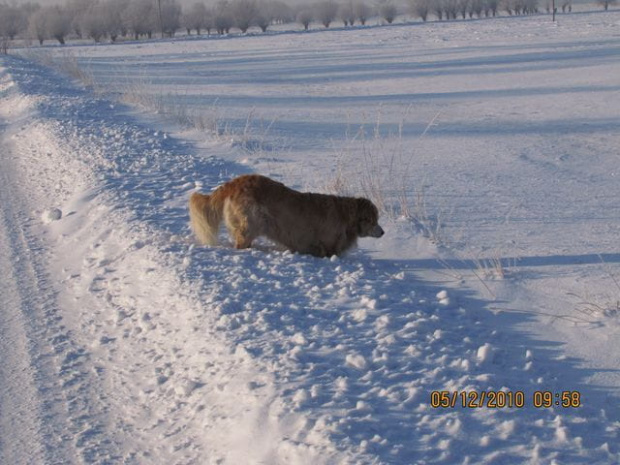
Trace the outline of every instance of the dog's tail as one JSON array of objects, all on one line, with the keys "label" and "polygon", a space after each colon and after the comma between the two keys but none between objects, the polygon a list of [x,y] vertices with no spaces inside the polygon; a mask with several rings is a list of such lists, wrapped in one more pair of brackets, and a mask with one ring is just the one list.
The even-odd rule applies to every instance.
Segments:
[{"label": "dog's tail", "polygon": [[218,195],[207,195],[196,192],[191,195],[189,202],[189,211],[192,230],[201,244],[214,246],[218,244],[218,236],[219,228],[223,215],[223,203]]}]

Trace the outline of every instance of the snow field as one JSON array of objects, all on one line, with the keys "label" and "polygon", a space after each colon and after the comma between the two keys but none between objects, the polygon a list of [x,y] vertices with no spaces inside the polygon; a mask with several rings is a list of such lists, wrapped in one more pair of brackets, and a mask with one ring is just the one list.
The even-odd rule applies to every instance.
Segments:
[{"label": "snow field", "polygon": [[[39,341],[50,341],[52,368],[41,372],[38,384],[47,387],[42,399],[55,407],[43,422],[60,440],[47,447],[46,455],[89,463],[447,463],[614,463],[619,460],[617,399],[607,385],[592,384],[595,368],[566,353],[579,337],[594,339],[583,346],[611,351],[614,334],[610,324],[574,332],[563,344],[545,321],[543,338],[533,330],[543,325],[538,314],[491,311],[518,302],[530,310],[558,295],[536,300],[509,280],[485,284],[499,296],[496,302],[484,301],[482,292],[464,287],[459,279],[441,283],[432,270],[456,275],[465,262],[447,257],[447,270],[429,256],[444,252],[416,234],[408,222],[384,219],[386,237],[365,241],[347,257],[322,260],[283,252],[264,242],[255,250],[196,247],[188,235],[186,201],[195,186],[206,190],[253,168],[297,185],[325,180],[317,157],[295,172],[275,157],[252,156],[237,147],[202,139],[197,145],[177,137],[160,120],[146,122],[124,107],[71,86],[50,71],[17,58],[3,59],[1,117],[8,122],[12,158],[5,166],[27,191],[31,234],[40,239],[40,265],[47,263],[46,283],[54,289],[54,311],[39,323]],[[525,392],[524,408],[432,408],[432,392]],[[534,391],[580,391],[581,408],[533,407]],[[454,180],[467,179],[467,172],[447,169],[443,160],[439,167]],[[537,264],[520,275],[558,272]],[[378,34],[398,34],[409,41],[412,31],[394,28]],[[60,219],[44,224],[53,208],[62,212]],[[156,50],[150,49],[154,66],[160,61]],[[316,168],[316,180],[301,180]],[[303,130],[309,141],[317,136]],[[322,93],[319,85],[308,90]]]}]

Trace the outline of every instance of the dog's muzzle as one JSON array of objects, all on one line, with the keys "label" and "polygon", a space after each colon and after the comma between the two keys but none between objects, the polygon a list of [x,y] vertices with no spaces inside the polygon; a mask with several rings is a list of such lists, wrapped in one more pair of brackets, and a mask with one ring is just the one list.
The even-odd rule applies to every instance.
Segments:
[{"label": "dog's muzzle", "polygon": [[378,225],[377,225],[370,231],[369,236],[376,238],[379,238],[383,236],[384,234],[384,230]]}]

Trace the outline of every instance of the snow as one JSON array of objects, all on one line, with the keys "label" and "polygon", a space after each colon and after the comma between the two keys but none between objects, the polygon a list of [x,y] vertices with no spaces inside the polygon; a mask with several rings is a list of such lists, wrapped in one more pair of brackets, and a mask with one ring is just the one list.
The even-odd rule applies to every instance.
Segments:
[{"label": "snow", "polygon": [[[307,464],[358,463],[617,463],[619,459],[618,263],[619,189],[617,179],[620,40],[618,12],[565,15],[555,27],[543,16],[272,35],[66,48],[91,70],[102,96],[24,58],[4,57],[0,63],[1,261],[0,463],[266,463]],[[321,259],[284,252],[264,241],[252,250],[196,246],[188,227],[186,201],[196,187],[207,192],[231,177],[257,171],[301,189],[324,190],[335,187],[384,199],[384,238],[361,240],[358,248],[343,257]],[[114,93],[135,87],[217,118],[221,133],[200,131],[115,101]],[[481,397],[501,393],[510,399],[523,392],[524,407],[491,408]],[[539,390],[559,394],[548,407],[534,407]],[[579,393],[580,407],[561,407],[563,392]],[[402,210],[404,192],[415,215]],[[436,396],[450,405],[431,406]]]}]

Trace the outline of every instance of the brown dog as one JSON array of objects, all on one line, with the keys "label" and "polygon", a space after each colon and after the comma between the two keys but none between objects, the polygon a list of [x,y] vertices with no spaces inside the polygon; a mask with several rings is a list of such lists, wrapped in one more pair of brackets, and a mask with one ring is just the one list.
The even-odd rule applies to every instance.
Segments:
[{"label": "brown dog", "polygon": [[244,175],[225,183],[209,195],[193,193],[189,202],[190,218],[193,231],[201,243],[216,246],[220,222],[224,220],[236,248],[249,248],[256,237],[264,236],[295,252],[323,257],[341,254],[355,244],[358,237],[380,237],[385,233],[378,223],[378,212],[376,207],[369,199],[299,192],[291,189],[280,183],[260,175]]}]

